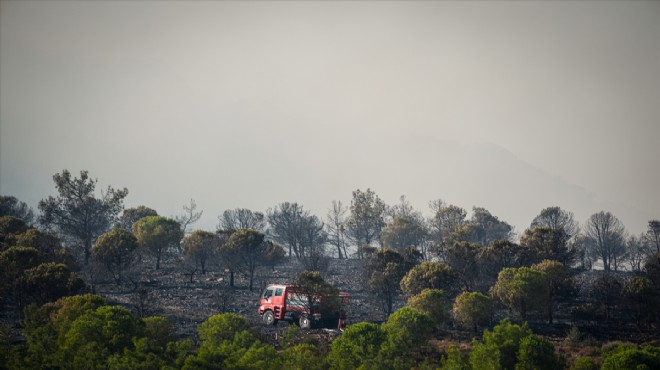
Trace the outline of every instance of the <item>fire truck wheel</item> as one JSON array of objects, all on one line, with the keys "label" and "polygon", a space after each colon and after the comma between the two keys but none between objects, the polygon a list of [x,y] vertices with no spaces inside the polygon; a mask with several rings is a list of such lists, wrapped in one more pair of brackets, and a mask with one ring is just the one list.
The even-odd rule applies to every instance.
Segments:
[{"label": "fire truck wheel", "polygon": [[275,320],[273,312],[269,310],[270,311],[265,311],[262,316],[262,320],[264,324],[269,326],[275,324],[276,320]]},{"label": "fire truck wheel", "polygon": [[300,316],[299,321],[299,325],[301,329],[310,329],[311,327],[311,320],[306,316]]}]

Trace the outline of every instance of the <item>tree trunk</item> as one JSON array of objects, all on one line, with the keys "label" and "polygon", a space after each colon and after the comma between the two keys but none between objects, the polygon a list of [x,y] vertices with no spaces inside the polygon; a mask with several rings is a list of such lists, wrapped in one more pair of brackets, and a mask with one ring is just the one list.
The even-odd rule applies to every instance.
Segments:
[{"label": "tree trunk", "polygon": [[83,241],[84,257],[84,265],[88,265],[89,260],[91,253],[92,242],[91,241],[91,237],[85,237]]}]

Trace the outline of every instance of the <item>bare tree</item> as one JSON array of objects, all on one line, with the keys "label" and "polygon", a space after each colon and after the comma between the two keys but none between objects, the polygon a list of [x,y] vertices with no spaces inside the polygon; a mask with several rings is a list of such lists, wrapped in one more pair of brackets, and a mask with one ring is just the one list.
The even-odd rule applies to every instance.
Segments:
[{"label": "bare tree", "polygon": [[290,257],[295,256],[308,269],[318,270],[323,267],[326,257],[325,245],[327,241],[327,235],[324,229],[323,222],[319,220],[316,216],[312,215],[300,205],[296,203],[285,202],[280,204],[273,209],[268,209],[268,220],[271,227],[270,231],[273,239],[278,242],[288,247]]},{"label": "bare tree", "polygon": [[346,250],[345,233],[346,220],[345,216],[348,209],[343,205],[341,201],[332,200],[332,208],[330,208],[326,217],[327,222],[325,226],[328,231],[328,242],[337,248],[337,254],[339,259],[348,258],[348,255]]},{"label": "bare tree", "polygon": [[530,230],[537,227],[547,227],[555,231],[562,231],[570,238],[575,237],[579,232],[579,224],[574,219],[573,213],[564,210],[557,206],[552,207],[548,207],[542,210],[539,215],[535,217],[530,226]]},{"label": "bare tree", "polygon": [[625,230],[624,226],[619,219],[609,212],[602,211],[592,215],[587,221],[584,228],[585,235],[588,239],[588,247],[591,255],[602,260],[605,271],[609,272],[612,268],[616,271],[618,267],[618,261],[625,251]]},{"label": "bare tree", "polygon": [[232,210],[225,210],[222,215],[218,216],[219,223],[217,227],[218,230],[230,230],[251,229],[264,232],[266,228],[266,219],[263,213],[259,212],[254,212],[248,209],[242,208],[237,208]]},{"label": "bare tree", "polygon": [[631,270],[637,272],[641,271],[643,262],[649,254],[649,249],[648,245],[644,241],[644,234],[638,237],[630,236],[626,242],[626,256]]},{"label": "bare tree", "polygon": [[196,212],[197,206],[195,201],[191,197],[190,204],[183,206],[184,213],[173,218],[180,223],[183,235],[188,235],[188,227],[200,220],[203,213],[203,211]]},{"label": "bare tree", "polygon": [[650,220],[648,223],[648,227],[647,231],[644,236],[644,238],[649,247],[655,250],[656,253],[660,253],[660,220]]}]

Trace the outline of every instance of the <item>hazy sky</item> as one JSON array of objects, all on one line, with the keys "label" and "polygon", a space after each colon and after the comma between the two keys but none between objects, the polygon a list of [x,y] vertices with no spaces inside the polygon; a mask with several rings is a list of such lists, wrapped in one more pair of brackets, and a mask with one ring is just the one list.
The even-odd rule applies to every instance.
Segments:
[{"label": "hazy sky", "polygon": [[427,212],[427,201],[439,198],[467,209],[481,205],[522,232],[543,207],[556,205],[573,212],[582,224],[590,214],[603,210],[614,212],[632,233],[643,232],[649,219],[660,218],[660,2],[568,2],[298,1],[286,2],[164,1],[0,2],[0,194],[16,196],[34,207],[40,199],[55,193],[52,175],[66,168],[75,174],[84,169],[99,180],[99,186],[128,187],[127,207],[144,204],[167,216],[181,213],[181,206],[194,197],[205,218],[196,226],[212,230],[224,209],[242,207],[263,211],[285,200],[298,202],[322,218],[334,199],[350,204],[351,190],[371,188],[391,205],[404,193],[418,209]]}]

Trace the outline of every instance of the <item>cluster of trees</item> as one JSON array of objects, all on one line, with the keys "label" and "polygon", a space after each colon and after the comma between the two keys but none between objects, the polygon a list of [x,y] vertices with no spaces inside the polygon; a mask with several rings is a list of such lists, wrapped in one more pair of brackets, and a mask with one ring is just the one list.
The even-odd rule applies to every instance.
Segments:
[{"label": "cluster of trees", "polygon": [[23,332],[26,339],[25,343],[10,346],[4,337],[0,336],[0,368],[141,369],[334,369],[408,369],[412,368],[461,369],[560,369],[565,368],[578,369],[651,369],[660,367],[660,348],[652,346],[640,348],[630,343],[609,343],[603,346],[598,357],[584,356],[568,361],[549,340],[534,334],[525,324],[519,325],[503,320],[491,330],[484,330],[481,339],[474,339],[469,349],[451,346],[442,349],[432,339],[435,329],[433,315],[410,306],[397,310],[382,324],[363,322],[349,326],[342,335],[330,343],[300,335],[298,327],[292,326],[274,343],[268,343],[239,315],[227,313],[212,316],[198,326],[198,341],[175,339],[172,324],[165,318],[157,316],[138,318],[122,307],[109,305],[99,296],[87,294],[66,297],[41,306],[31,305],[26,311]]},{"label": "cluster of trees", "polygon": [[[265,364],[319,358],[323,368],[383,367],[405,368],[421,363],[429,335],[451,323],[477,333],[480,327],[492,325],[497,306],[504,307],[524,320],[542,316],[552,324],[557,303],[574,300],[579,289],[573,277],[577,268],[590,269],[598,262],[604,272],[593,282],[572,312],[574,318],[607,322],[623,312],[641,328],[644,324],[660,322],[660,220],[650,220],[645,234],[630,237],[619,220],[609,212],[596,212],[580,227],[571,213],[557,207],[544,208],[517,239],[512,226],[482,208],[474,207],[470,217],[465,209],[438,200],[431,203],[432,216],[426,219],[402,196],[399,204],[388,206],[371,189],[354,191],[350,206],[334,201],[324,222],[297,203],[283,202],[263,213],[241,208],[222,212],[216,231],[194,230],[191,226],[202,216],[193,199],[180,216],[166,218],[147,206],[124,209],[123,200],[129,192],[109,187],[97,198],[95,180],[82,170],[78,179],[65,170],[53,177],[58,195],[40,201],[38,215],[13,196],[0,196],[0,304],[13,304],[19,310],[31,304],[40,305],[85,290],[85,284],[78,276],[79,271],[96,272],[91,266],[102,266],[118,285],[128,279],[137,287],[136,266],[149,262],[158,270],[163,260],[176,257],[191,279],[215,265],[232,273],[244,274],[252,291],[258,269],[273,267],[287,257],[297,260],[308,273],[298,276],[312,286],[320,281],[330,258],[357,258],[361,261],[364,286],[381,304],[388,320],[382,325],[362,323],[354,325],[326,351],[294,345],[279,355],[240,324],[242,318],[210,318],[207,331],[200,326],[199,348],[188,342],[157,341],[150,335],[167,331],[161,319],[140,320],[119,308],[108,308],[96,298],[79,298],[78,309],[59,311],[67,299],[26,310],[26,344],[11,361],[67,361],[92,369],[101,358],[111,358],[115,367],[131,368],[141,361],[159,361],[175,368],[204,368],[214,362],[229,368]],[[475,342],[469,357],[452,349],[442,364],[447,368],[482,368],[474,364],[490,364],[494,368],[540,368],[527,364],[554,353],[547,342],[530,334],[529,329],[502,322],[499,330],[516,332],[515,346],[496,356],[493,348],[503,334],[485,331],[483,342]],[[216,325],[230,325],[232,334],[213,335]],[[112,345],[85,343],[90,338],[107,336]],[[625,268],[636,274],[625,279],[615,272]],[[114,320],[113,328],[95,327]],[[560,359],[544,358],[542,362],[556,364]],[[394,312],[403,297],[408,304]],[[47,349],[58,353],[45,359]],[[81,316],[87,323],[73,325]],[[112,333],[119,326],[125,334]]]},{"label": "cluster of trees", "polygon": [[[626,268],[637,271],[642,270],[642,261],[653,253],[660,253],[660,220],[650,220],[647,232],[638,236],[628,235],[622,223],[611,213],[602,211],[592,215],[581,227],[574,219],[573,214],[558,207],[550,207],[541,211],[522,234],[518,243],[512,226],[480,207],[473,207],[470,219],[465,209],[438,200],[430,202],[431,217],[425,218],[402,195],[399,204],[389,206],[371,189],[354,191],[349,206],[334,200],[324,221],[296,202],[282,202],[264,213],[241,208],[225,211],[220,215],[217,229],[212,232],[226,238],[235,230],[250,229],[263,233],[266,239],[282,246],[288,256],[298,258],[307,270],[323,270],[329,256],[340,258],[364,257],[365,248],[380,246],[402,252],[407,248],[413,248],[426,260],[433,259],[448,262],[466,257],[463,270],[471,269],[472,255],[478,252],[483,259],[491,259],[490,274],[497,274],[502,267],[537,263],[545,259],[555,259],[569,267],[578,265],[589,268],[598,260],[606,271]],[[53,176],[58,196],[50,196],[39,202],[39,216],[35,218],[31,209],[14,198],[5,196],[0,204],[1,215],[12,215],[32,226],[33,220],[44,231],[56,233],[68,248],[85,264],[89,262],[94,244],[100,235],[114,228],[120,228],[144,237],[161,227],[168,229],[142,247],[155,255],[157,268],[168,251],[182,252],[182,237],[191,233],[191,227],[202,215],[193,199],[183,207],[184,214],[167,219],[151,219],[150,224],[140,223],[135,230],[133,225],[142,218],[159,216],[155,210],[144,206],[123,210],[123,201],[129,190],[109,187],[99,197],[95,194],[97,181],[89,177],[87,171],[81,171],[79,177],[74,177],[67,169]],[[467,274],[463,282],[469,289],[474,282]],[[195,256],[200,264],[205,257]]]},{"label": "cluster of trees", "polygon": [[85,283],[78,275],[79,267],[74,257],[61,247],[58,239],[52,235],[28,226],[24,221],[13,216],[1,216],[0,221],[0,284],[0,307],[12,303],[17,311],[32,303],[42,304],[70,294],[76,294],[85,288]]}]

